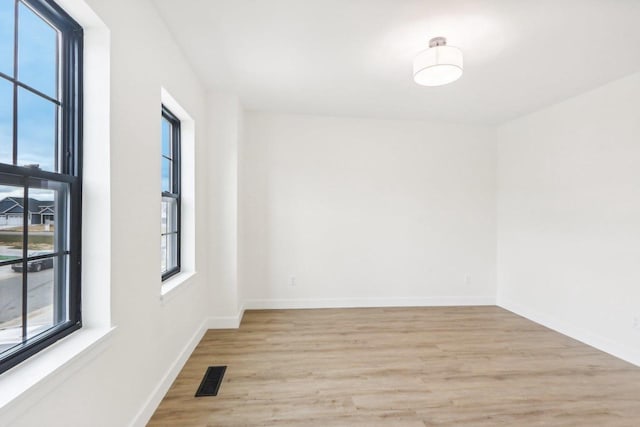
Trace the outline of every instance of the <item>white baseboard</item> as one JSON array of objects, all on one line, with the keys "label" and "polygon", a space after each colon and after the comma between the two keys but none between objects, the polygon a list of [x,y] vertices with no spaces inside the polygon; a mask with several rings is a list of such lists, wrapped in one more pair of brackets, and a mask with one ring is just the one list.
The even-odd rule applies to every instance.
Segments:
[{"label": "white baseboard", "polygon": [[196,347],[208,329],[208,323],[206,319],[201,324],[197,330],[192,336],[177,358],[172,364],[166,373],[157,385],[136,416],[129,427],[144,427],[148,422],[180,372]]},{"label": "white baseboard", "polygon": [[247,300],[240,308],[237,314],[232,316],[218,316],[205,319],[155,388],[130,425],[132,427],[141,427],[145,426],[166,394],[173,382],[208,329],[234,329],[239,328],[245,309],[288,309],[311,308],[344,308],[367,307],[406,307],[429,306],[459,306],[482,305],[495,305],[495,297],[452,297],[410,298],[357,298],[335,299],[283,299]]},{"label": "white baseboard", "polygon": [[235,329],[239,328],[245,309],[244,305],[240,307],[240,308],[237,314],[233,316],[223,316],[209,317],[207,321],[207,329]]},{"label": "white baseboard", "polygon": [[525,318],[569,337],[640,367],[640,353],[629,348],[625,345],[614,341],[576,326],[546,313],[538,312],[527,308],[517,303],[502,298],[498,298],[497,305],[501,307]]},{"label": "white baseboard", "polygon": [[297,309],[320,308],[355,308],[378,307],[417,307],[440,306],[461,306],[484,305],[495,305],[496,301],[494,296],[473,296],[469,297],[406,297],[384,298],[326,298],[304,299],[254,299],[246,300],[244,304],[244,309]]},{"label": "white baseboard", "polygon": [[226,316],[210,317],[204,320],[183,349],[151,394],[130,425],[132,427],[144,427],[148,422],[180,372],[208,329],[233,329],[238,328],[244,313],[244,307],[243,305],[235,316]]},{"label": "white baseboard", "polygon": [[239,327],[245,310],[256,309],[286,309],[396,307],[462,306],[487,305],[497,305],[516,314],[633,364],[640,367],[640,354],[625,346],[572,325],[547,314],[534,311],[500,297],[497,302],[494,296],[473,296],[471,297],[430,297],[414,298],[410,297],[388,298],[331,298],[309,299],[254,299],[246,300],[236,315],[211,317],[205,319],[161,380],[134,419],[130,427],[144,427],[149,420],[193,351],[208,329],[233,329]]}]

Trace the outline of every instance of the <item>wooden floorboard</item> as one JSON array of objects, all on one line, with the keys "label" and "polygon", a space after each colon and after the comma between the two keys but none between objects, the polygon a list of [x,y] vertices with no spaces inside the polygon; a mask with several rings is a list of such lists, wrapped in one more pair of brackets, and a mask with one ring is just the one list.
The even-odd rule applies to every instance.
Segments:
[{"label": "wooden floorboard", "polygon": [[[209,330],[199,344],[151,419],[149,426],[553,426],[640,426],[640,368],[636,367],[497,307],[434,307],[430,308],[383,308],[246,311],[239,330]],[[207,366],[228,365],[218,397],[194,397]]]}]

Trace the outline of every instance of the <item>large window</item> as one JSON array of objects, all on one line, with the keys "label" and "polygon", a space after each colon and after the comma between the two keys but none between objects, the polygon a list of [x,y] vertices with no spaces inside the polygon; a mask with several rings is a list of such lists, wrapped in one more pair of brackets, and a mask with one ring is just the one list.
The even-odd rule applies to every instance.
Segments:
[{"label": "large window", "polygon": [[81,82],[82,28],[50,0],[0,0],[0,373],[6,370],[81,327],[80,298],[81,140]]},{"label": "large window", "polygon": [[161,120],[161,143],[162,147],[161,158],[161,190],[162,194],[161,213],[161,267],[162,279],[164,280],[180,272],[181,221],[181,204],[180,179],[181,175],[180,156],[180,122],[178,118],[163,106]]}]

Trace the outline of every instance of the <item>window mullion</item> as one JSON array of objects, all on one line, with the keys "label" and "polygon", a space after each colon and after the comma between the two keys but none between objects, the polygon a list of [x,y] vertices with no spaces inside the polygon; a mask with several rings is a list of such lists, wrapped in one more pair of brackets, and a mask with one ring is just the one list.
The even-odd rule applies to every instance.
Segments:
[{"label": "window mullion", "polygon": [[27,338],[28,302],[28,277],[27,273],[28,267],[28,215],[29,211],[28,206],[28,180],[24,179],[23,182],[23,219],[22,248],[22,262],[23,266],[22,277],[22,341],[25,342]]},{"label": "window mullion", "polygon": [[17,95],[18,89],[17,81],[18,75],[18,55],[19,13],[18,0],[15,0],[14,5],[14,35],[13,58],[13,78],[15,79],[13,82],[13,103],[12,107],[13,111],[13,121],[12,159],[13,164],[17,165],[17,151],[18,137],[17,133],[18,117],[17,113],[18,107]]}]

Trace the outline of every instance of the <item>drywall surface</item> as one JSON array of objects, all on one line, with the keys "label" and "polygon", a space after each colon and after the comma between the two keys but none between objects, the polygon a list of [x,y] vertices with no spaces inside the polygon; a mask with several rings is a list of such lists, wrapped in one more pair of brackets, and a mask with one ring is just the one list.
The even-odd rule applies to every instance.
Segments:
[{"label": "drywall surface", "polygon": [[[111,322],[116,328],[104,344],[81,364],[72,361],[56,375],[62,378],[55,387],[45,393],[27,392],[21,399],[20,410],[5,407],[0,417],[0,425],[23,426],[127,426],[136,418],[140,424],[145,422],[144,408],[153,406],[152,393],[163,389],[172,367],[197,336],[205,318],[211,315],[207,302],[212,293],[206,280],[208,261],[205,257],[208,225],[218,219],[206,217],[206,185],[204,178],[208,164],[204,125],[206,117],[205,92],[166,29],[152,4],[145,0],[87,0],[88,4],[110,30],[111,53],[110,62],[111,82],[110,99],[104,98],[110,110],[110,159],[111,249],[106,245],[104,252],[83,253],[83,257],[99,257],[110,263]],[[195,238],[196,273],[164,299],[160,299],[160,107],[163,86],[195,120],[195,218],[197,232]],[[91,272],[86,272],[83,289],[89,289],[101,282],[92,280]],[[77,0],[64,0],[61,4],[79,3]],[[87,137],[85,146],[96,143]]]},{"label": "drywall surface", "polygon": [[635,74],[499,127],[499,142],[498,277],[499,281],[498,300],[500,305],[623,358],[640,364],[640,159],[640,74]]},{"label": "drywall surface", "polygon": [[[212,143],[209,148],[209,159],[206,168],[207,177],[206,202],[209,208],[207,221],[210,225],[210,233],[207,240],[209,255],[207,262],[209,269],[209,282],[211,286],[212,296],[209,304],[213,310],[211,322],[209,326],[213,328],[226,327],[233,316],[237,317],[239,305],[237,246],[238,224],[238,143],[240,136],[241,119],[242,113],[238,98],[230,94],[211,92],[208,95],[208,116],[207,125]],[[239,325],[239,317],[234,323]]]},{"label": "drywall surface", "polygon": [[244,118],[244,135],[240,157],[240,232],[239,253],[242,286],[246,307],[307,307],[452,304],[486,304],[495,301],[495,187],[496,153],[494,128],[405,121],[340,118],[248,112]]}]

